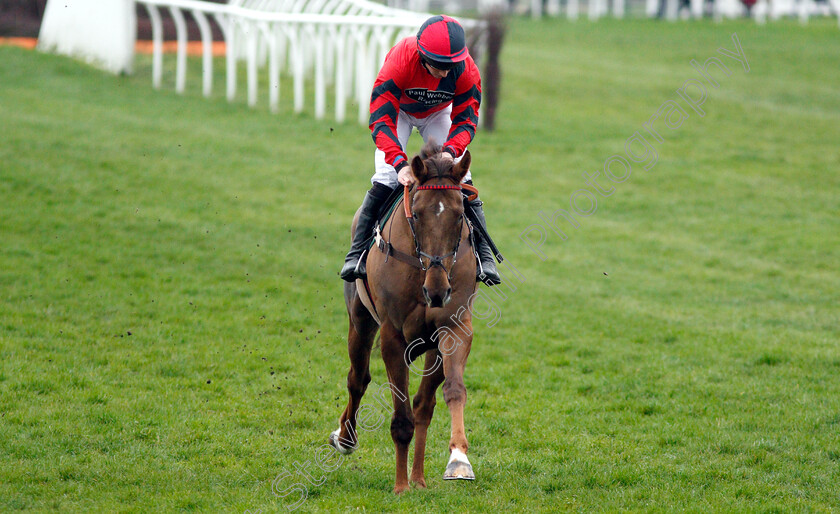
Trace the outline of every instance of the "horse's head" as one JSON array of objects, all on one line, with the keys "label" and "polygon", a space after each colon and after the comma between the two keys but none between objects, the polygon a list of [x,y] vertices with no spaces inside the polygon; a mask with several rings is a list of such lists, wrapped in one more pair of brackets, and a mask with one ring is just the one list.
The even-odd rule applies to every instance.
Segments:
[{"label": "horse's head", "polygon": [[426,270],[423,288],[424,297],[429,307],[444,307],[450,300],[452,291],[450,282],[452,267],[454,266],[464,224],[464,208],[460,185],[463,178],[469,169],[471,158],[468,150],[457,164],[441,155],[439,146],[426,145],[419,156],[415,156],[411,162],[411,170],[416,181],[411,191],[411,208],[417,249],[421,262]]}]

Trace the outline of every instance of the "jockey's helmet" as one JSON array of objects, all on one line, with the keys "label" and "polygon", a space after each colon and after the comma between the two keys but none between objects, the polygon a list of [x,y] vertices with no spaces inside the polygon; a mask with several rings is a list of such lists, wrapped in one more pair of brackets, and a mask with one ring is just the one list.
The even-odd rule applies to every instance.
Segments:
[{"label": "jockey's helmet", "polygon": [[431,66],[440,70],[448,70],[452,68],[458,63],[464,61],[469,55],[466,45],[465,33],[463,27],[453,18],[443,15],[438,15],[430,18],[424,22],[417,34],[418,50],[422,59]]}]

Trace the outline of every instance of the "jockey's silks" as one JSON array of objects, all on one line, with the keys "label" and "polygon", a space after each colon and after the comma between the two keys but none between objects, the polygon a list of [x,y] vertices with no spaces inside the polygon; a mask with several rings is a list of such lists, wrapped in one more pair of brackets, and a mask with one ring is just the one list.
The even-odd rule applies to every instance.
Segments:
[{"label": "jockey's silks", "polygon": [[451,120],[452,124],[446,141],[442,142],[443,150],[449,151],[455,157],[460,157],[475,135],[481,98],[481,81],[479,71],[471,56],[459,63],[443,79],[436,79],[422,65],[418,54],[416,37],[410,36],[397,43],[389,52],[374,84],[370,108],[370,128],[377,148],[385,153],[385,161],[395,167],[408,159],[397,138],[396,121],[399,109],[416,118],[424,118],[452,104]]}]

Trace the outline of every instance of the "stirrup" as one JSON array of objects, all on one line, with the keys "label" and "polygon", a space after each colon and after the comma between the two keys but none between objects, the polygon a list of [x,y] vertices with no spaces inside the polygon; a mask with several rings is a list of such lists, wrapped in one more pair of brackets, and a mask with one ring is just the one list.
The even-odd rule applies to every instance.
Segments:
[{"label": "stirrup", "polygon": [[[344,268],[342,268],[342,272],[340,273],[340,277],[344,280],[348,282],[353,282],[357,279],[364,279],[366,276],[366,269],[364,269],[364,260],[368,250],[364,250],[356,261],[356,263],[352,270],[345,275],[344,274]],[[345,260],[345,266],[350,263]]]}]

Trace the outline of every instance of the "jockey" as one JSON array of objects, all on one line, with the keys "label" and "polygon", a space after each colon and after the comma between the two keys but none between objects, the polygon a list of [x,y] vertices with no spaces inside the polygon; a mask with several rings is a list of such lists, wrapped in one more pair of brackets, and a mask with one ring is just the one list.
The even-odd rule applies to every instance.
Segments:
[{"label": "jockey", "polygon": [[[410,185],[414,180],[405,150],[412,129],[416,127],[424,141],[443,141],[443,154],[458,163],[475,134],[481,97],[481,82],[479,70],[468,51],[462,26],[451,17],[439,15],[426,20],[415,37],[407,37],[396,44],[387,55],[373,87],[370,110],[370,127],[375,144],[375,172],[371,180],[372,184],[363,201],[352,244],[340,274],[342,279],[351,282],[366,275],[365,265],[361,257],[369,244],[380,208],[398,185]],[[476,248],[480,262],[476,274],[485,284],[493,285],[501,283],[490,246],[476,230]],[[471,221],[486,227],[481,201],[477,198],[468,204],[475,215]],[[463,181],[472,184],[469,170]]]}]

